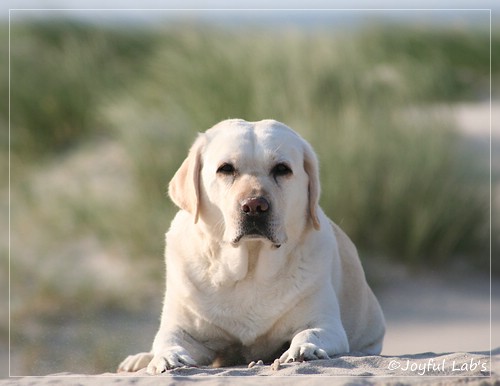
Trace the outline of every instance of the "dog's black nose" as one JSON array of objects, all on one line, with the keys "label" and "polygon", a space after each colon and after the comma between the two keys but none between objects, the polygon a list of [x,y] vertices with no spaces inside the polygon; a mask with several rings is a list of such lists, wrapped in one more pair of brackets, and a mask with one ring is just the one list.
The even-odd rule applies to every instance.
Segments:
[{"label": "dog's black nose", "polygon": [[257,215],[265,213],[269,210],[270,206],[269,202],[263,197],[253,197],[245,199],[241,203],[241,208],[242,212],[248,215]]}]

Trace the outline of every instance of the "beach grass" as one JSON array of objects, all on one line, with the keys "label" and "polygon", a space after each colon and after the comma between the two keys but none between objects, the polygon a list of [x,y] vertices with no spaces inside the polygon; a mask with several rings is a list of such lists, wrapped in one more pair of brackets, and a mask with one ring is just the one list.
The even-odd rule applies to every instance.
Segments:
[{"label": "beach grass", "polygon": [[[128,31],[60,21],[49,23],[22,24],[13,29],[11,64],[12,169],[15,173],[59,162],[86,143],[114,142],[120,145],[128,158],[137,192],[135,213],[142,213],[137,223],[164,225],[175,210],[165,197],[166,184],[180,164],[196,134],[223,119],[237,117],[249,120],[273,118],[284,122],[310,141],[318,153],[321,167],[322,193],[321,205],[332,218],[343,226],[361,248],[415,264],[445,262],[457,254],[474,253],[485,245],[487,231],[484,226],[488,210],[486,180],[476,178],[485,173],[483,157],[465,152],[461,139],[446,114],[431,114],[432,106],[479,98],[488,77],[488,36],[480,31],[454,30],[423,30],[401,27],[368,27],[353,34],[326,31],[305,33],[293,28],[276,31],[198,27],[183,27]],[[74,216],[74,231],[81,225],[111,235],[120,212],[101,223],[98,206],[76,199],[71,205],[43,209],[55,216]],[[133,251],[159,251],[139,230],[128,240]],[[499,38],[493,38],[493,47],[499,46]],[[2,110],[4,123],[8,112]]]}]

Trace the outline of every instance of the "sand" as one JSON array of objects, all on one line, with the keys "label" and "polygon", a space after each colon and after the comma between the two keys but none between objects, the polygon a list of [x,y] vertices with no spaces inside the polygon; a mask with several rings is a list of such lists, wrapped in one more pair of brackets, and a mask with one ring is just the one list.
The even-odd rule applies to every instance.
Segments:
[{"label": "sand", "polygon": [[433,384],[450,385],[459,383],[463,384],[500,385],[500,347],[492,352],[458,353],[446,353],[440,354],[428,353],[394,356],[368,356],[358,355],[340,356],[331,359],[281,365],[279,369],[273,369],[271,365],[257,365],[251,368],[240,366],[214,369],[209,367],[188,367],[175,369],[158,376],[148,376],[143,370],[132,374],[114,374],[108,373],[95,376],[64,373],[43,377],[30,377],[12,378],[0,381],[0,385],[52,385],[56,384],[67,385],[155,385],[192,384],[210,386],[233,384],[244,385],[253,385],[257,384],[270,385],[307,385],[355,384],[370,385],[400,385],[411,384],[420,385]]}]

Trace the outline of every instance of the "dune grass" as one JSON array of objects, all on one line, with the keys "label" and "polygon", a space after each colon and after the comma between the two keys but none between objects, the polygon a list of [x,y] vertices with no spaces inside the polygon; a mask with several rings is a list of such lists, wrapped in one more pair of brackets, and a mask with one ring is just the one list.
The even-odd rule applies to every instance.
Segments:
[{"label": "dune grass", "polygon": [[[477,98],[488,75],[488,35],[475,31],[426,31],[400,27],[370,27],[349,35],[326,31],[305,33],[295,29],[272,31],[210,29],[206,27],[178,27],[156,31],[123,31],[62,22],[20,25],[12,35],[12,151],[15,166],[38,164],[40,159],[55,157],[88,140],[111,139],[122,144],[131,158],[139,194],[138,203],[145,223],[164,224],[164,215],[155,208],[165,206],[165,186],[184,156],[197,131],[203,131],[222,119],[237,117],[252,120],[271,118],[283,121],[307,138],[319,153],[323,186],[322,205],[331,217],[342,224],[362,248],[413,263],[444,262],[458,253],[473,252],[485,244],[484,226],[487,210],[484,181],[475,180],[478,163],[463,154],[458,137],[444,116],[433,116],[426,111],[432,104]],[[148,250],[151,240],[138,233],[130,242],[134,250]],[[494,38],[493,47],[499,47],[499,38]],[[112,217],[107,226],[114,227]]]},{"label": "dune grass", "polygon": [[[11,147],[14,155],[22,154],[23,160],[36,163],[41,158],[64,152],[92,136],[106,136],[108,124],[103,122],[100,106],[110,96],[124,89],[131,81],[133,74],[141,68],[142,61],[149,53],[154,45],[155,39],[153,34],[144,32],[138,36],[132,32],[122,31],[116,32],[68,22],[62,19],[49,22],[37,22],[15,26],[11,35],[11,105],[12,127]],[[2,111],[2,115],[7,116],[7,111]]]}]

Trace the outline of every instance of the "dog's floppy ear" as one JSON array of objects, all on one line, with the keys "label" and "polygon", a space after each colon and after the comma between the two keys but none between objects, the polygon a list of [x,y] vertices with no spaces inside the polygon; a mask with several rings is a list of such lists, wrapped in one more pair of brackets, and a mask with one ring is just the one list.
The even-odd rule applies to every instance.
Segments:
[{"label": "dog's floppy ear", "polygon": [[200,206],[200,182],[201,160],[201,154],[204,143],[204,138],[200,135],[192,146],[187,157],[175,174],[169,184],[168,192],[170,197],[175,204],[182,209],[190,213],[194,216],[194,223],[198,221]]},{"label": "dog's floppy ear", "polygon": [[304,142],[304,168],[309,178],[308,190],[309,210],[309,215],[313,226],[316,230],[320,230],[320,224],[318,216],[318,210],[320,193],[319,172],[319,167],[317,158],[311,146],[306,142]]}]

